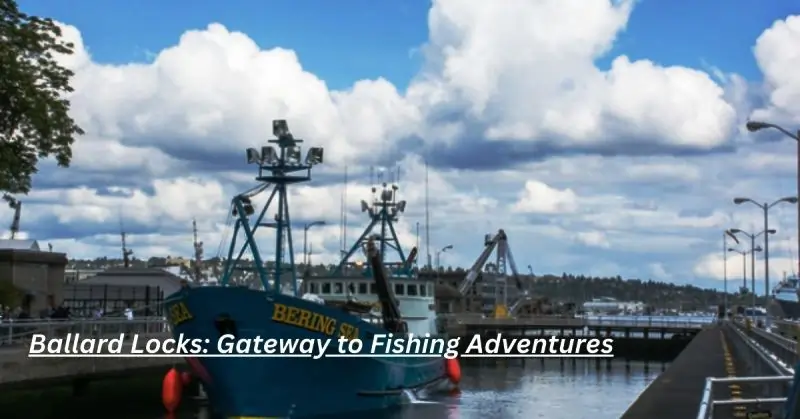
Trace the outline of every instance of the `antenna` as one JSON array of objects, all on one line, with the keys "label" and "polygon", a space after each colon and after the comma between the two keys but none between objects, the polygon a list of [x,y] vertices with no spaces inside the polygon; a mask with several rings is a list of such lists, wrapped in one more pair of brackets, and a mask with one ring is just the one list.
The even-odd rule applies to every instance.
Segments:
[{"label": "antenna", "polygon": [[194,281],[199,282],[202,278],[203,245],[203,242],[198,242],[198,233],[196,219],[192,219],[193,236],[194,258],[194,262],[193,271]]},{"label": "antenna", "polygon": [[430,222],[429,199],[429,185],[428,164],[426,159],[425,164],[425,237],[426,245],[427,263],[428,269],[432,269],[432,265],[430,249]]},{"label": "antenna", "polygon": [[11,236],[11,240],[15,239],[16,235],[19,231],[20,225],[20,221],[22,202],[12,198],[14,200],[9,203],[10,207],[15,210],[13,220],[10,227]]},{"label": "antenna", "polygon": [[124,230],[123,220],[121,210],[119,219],[121,240],[122,249],[123,263],[124,268],[130,268],[130,258],[133,253],[133,251],[127,248],[126,238],[127,234]]},{"label": "antenna", "polygon": [[348,244],[347,237],[347,203],[348,181],[348,167],[349,166],[345,165],[344,178],[344,193],[342,207],[343,215],[343,241],[342,250]]},{"label": "antenna", "polygon": [[343,232],[344,224],[344,213],[345,209],[344,198],[344,190],[345,186],[343,185],[342,191],[340,193],[340,210],[339,233],[339,239],[340,241],[339,246],[340,252],[344,252],[344,245],[345,247],[344,238],[344,230]]}]

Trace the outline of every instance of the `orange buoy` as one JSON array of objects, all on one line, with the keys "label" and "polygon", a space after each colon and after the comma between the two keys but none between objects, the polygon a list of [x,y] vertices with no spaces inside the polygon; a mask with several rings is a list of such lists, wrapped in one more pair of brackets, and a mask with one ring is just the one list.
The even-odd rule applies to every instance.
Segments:
[{"label": "orange buoy", "polygon": [[450,380],[454,384],[459,384],[462,376],[460,366],[458,359],[455,358],[451,359],[445,359],[445,369],[446,375]]},{"label": "orange buoy", "polygon": [[162,401],[165,407],[168,412],[174,412],[179,406],[181,399],[183,387],[183,383],[180,375],[176,369],[172,368],[165,374],[162,385]]},{"label": "orange buoy", "polygon": [[185,371],[181,373],[181,381],[184,386],[185,386],[191,383],[192,379],[192,376],[190,372],[186,371]]}]

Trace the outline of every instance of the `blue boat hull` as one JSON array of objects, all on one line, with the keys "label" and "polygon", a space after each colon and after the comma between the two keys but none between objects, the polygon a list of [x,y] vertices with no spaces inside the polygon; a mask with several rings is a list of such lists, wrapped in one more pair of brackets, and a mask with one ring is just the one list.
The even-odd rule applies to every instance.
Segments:
[{"label": "blue boat hull", "polygon": [[[195,376],[202,380],[214,411],[226,417],[254,417],[258,418],[287,417],[295,418],[347,414],[389,408],[403,403],[403,390],[421,388],[442,380],[446,376],[444,359],[439,358],[389,357],[369,357],[353,358],[219,357],[194,357],[186,359]],[[220,330],[220,318],[230,319],[226,324],[235,324],[236,339],[268,338],[285,339],[334,338],[326,353],[336,352],[336,341],[343,324],[357,327],[351,330],[369,347],[373,335],[387,333],[384,329],[336,308],[285,295],[276,295],[237,287],[203,287],[185,289],[169,297],[166,302],[176,338],[181,334],[188,339],[203,339],[208,354],[220,353],[216,343],[224,332]],[[294,307],[295,324],[299,313],[307,311],[330,321],[327,325],[306,319],[305,326],[313,325],[321,332],[273,320],[277,303],[279,308]],[[331,318],[336,326],[330,327]]]}]

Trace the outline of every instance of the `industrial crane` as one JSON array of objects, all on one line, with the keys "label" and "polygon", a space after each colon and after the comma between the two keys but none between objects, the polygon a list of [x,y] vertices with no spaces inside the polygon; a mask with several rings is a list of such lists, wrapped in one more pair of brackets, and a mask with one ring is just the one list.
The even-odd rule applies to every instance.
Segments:
[{"label": "industrial crane", "polygon": [[11,241],[15,239],[20,227],[20,221],[22,202],[17,200],[13,200],[10,204],[10,207],[15,210],[13,220],[10,227],[10,235]]},{"label": "industrial crane", "polygon": [[[493,252],[497,255],[493,267],[493,272],[485,272],[493,274],[494,279],[494,303],[492,309],[494,316],[500,318],[509,316],[506,266],[510,268],[511,276],[514,280],[519,291],[524,294],[523,288],[511,250],[504,230],[500,229],[496,235],[486,234],[484,242],[485,248],[468,271],[459,288],[461,294],[466,296],[474,286],[477,279]],[[488,311],[484,306],[484,311]]]}]

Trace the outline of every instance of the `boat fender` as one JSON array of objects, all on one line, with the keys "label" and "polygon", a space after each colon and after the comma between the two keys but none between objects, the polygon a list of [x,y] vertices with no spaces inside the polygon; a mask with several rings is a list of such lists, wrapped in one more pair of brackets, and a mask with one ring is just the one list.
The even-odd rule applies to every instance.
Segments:
[{"label": "boat fender", "polygon": [[445,372],[448,379],[454,384],[458,385],[460,382],[462,377],[461,370],[459,362],[457,358],[451,359],[445,359]]},{"label": "boat fender", "polygon": [[172,367],[165,375],[162,384],[162,401],[164,406],[169,413],[174,412],[180,404],[183,388],[183,384],[180,375],[176,369]]},{"label": "boat fender", "polygon": [[227,314],[220,314],[215,321],[215,326],[218,331],[220,335],[230,334],[236,336],[237,334],[237,329],[236,322]]}]

